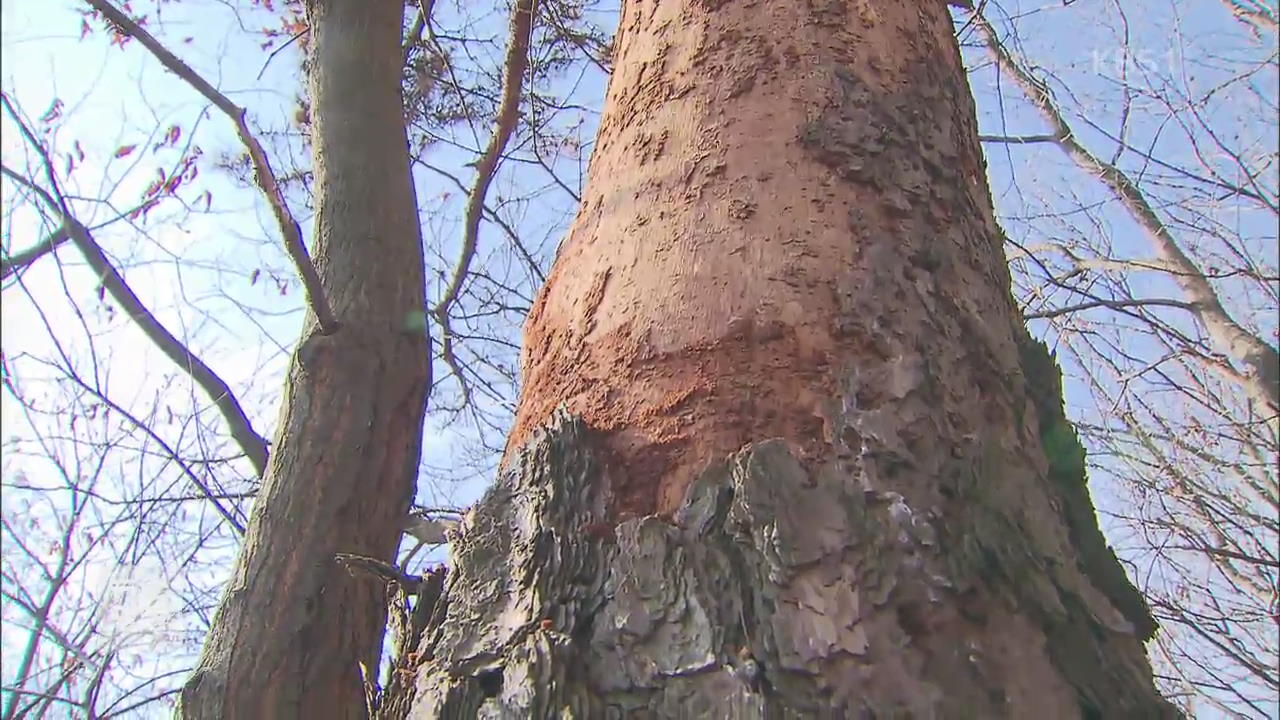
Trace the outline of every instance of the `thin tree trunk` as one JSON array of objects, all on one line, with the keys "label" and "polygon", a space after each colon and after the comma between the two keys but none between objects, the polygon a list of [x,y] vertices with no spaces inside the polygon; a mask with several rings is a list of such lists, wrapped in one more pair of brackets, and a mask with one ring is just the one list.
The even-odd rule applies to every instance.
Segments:
[{"label": "thin tree trunk", "polygon": [[268,472],[254,508],[240,555],[195,673],[182,691],[180,713],[187,718],[366,718],[362,664],[373,679],[380,653],[385,604],[383,587],[365,577],[353,577],[333,560],[338,551],[376,558],[392,558],[413,492],[419,458],[424,405],[429,382],[428,343],[422,328],[424,297],[423,257],[400,98],[402,3],[394,0],[314,0],[309,7],[310,74],[318,206],[314,254],[322,285],[341,327],[323,336],[314,317],[309,317],[290,369]]},{"label": "thin tree trunk", "polygon": [[456,718],[1165,717],[1175,713],[1155,692],[1141,641],[1155,629],[1146,608],[1099,534],[1085,488],[1081,448],[1062,416],[1057,368],[1043,346],[1028,340],[1016,314],[976,137],[974,111],[945,3],[788,2],[634,0],[624,3],[610,90],[582,208],[526,327],[524,393],[499,482],[462,525],[442,598],[426,597],[427,630],[399,666],[415,678],[384,706],[383,717]]}]

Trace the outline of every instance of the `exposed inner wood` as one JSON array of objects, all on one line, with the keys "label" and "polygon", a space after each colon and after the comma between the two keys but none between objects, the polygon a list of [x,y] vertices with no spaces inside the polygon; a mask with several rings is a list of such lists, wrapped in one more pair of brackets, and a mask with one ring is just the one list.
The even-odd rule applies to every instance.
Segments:
[{"label": "exposed inner wood", "polygon": [[625,2],[609,95],[582,208],[526,327],[524,393],[500,478],[463,524],[444,589],[421,640],[412,699],[394,698],[413,717],[893,717],[1022,718],[1171,717],[1176,714],[1155,692],[1141,642],[1155,626],[1099,533],[1085,487],[1082,450],[1061,414],[1058,370],[1046,349],[1028,340],[1016,314],[974,128],[974,112],[945,3],[652,1]]},{"label": "exposed inner wood", "polygon": [[[618,516],[673,510],[696,469],[756,439],[781,436],[807,458],[830,447],[830,403],[853,371],[871,380],[897,366],[923,363],[955,389],[956,433],[972,433],[974,424],[1008,419],[1010,398],[1000,391],[977,412],[964,406],[970,389],[989,388],[1008,376],[1014,314],[975,134],[972,102],[943,3],[733,3],[723,4],[628,3],[616,42],[616,67],[580,213],[526,326],[523,395],[507,456],[562,402],[602,433],[622,472],[615,487]],[[948,338],[962,338],[971,350],[965,357],[938,357],[933,348]],[[865,382],[858,392],[871,404],[892,387]]]}]

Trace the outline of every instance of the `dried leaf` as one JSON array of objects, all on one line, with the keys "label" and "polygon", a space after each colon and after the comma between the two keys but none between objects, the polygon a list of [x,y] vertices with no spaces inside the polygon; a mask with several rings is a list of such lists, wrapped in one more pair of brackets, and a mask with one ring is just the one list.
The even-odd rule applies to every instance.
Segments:
[{"label": "dried leaf", "polygon": [[46,112],[40,117],[40,121],[47,124],[52,122],[60,117],[63,106],[63,102],[59,99],[55,98]]}]

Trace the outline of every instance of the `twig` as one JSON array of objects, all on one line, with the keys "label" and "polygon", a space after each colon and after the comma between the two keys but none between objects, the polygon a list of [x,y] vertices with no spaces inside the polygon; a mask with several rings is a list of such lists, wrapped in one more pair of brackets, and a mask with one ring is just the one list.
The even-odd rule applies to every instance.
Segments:
[{"label": "twig", "polygon": [[1192,304],[1185,302],[1167,299],[1154,298],[1154,299],[1112,300],[1095,300],[1043,311],[1024,314],[1024,319],[1043,319],[1056,317],[1081,311],[1101,307],[1116,310],[1123,308],[1149,306],[1162,306],[1179,308],[1185,310],[1193,310]]},{"label": "twig", "polygon": [[422,576],[410,575],[390,563],[371,557],[347,553],[336,553],[334,559],[354,575],[357,570],[373,576],[386,582],[394,582],[403,587],[407,593],[411,595],[416,594],[423,580]]},{"label": "twig", "polygon": [[214,492],[212,488],[196,474],[187,461],[183,460],[175,448],[171,447],[153,428],[114,401],[102,391],[90,385],[74,373],[67,372],[66,376],[82,389],[97,398],[113,412],[119,415],[148,436],[161,448],[199,491],[203,499],[211,503],[218,514],[230,525],[237,535],[243,536],[246,530],[245,525],[220,501],[221,495]]},{"label": "twig", "polygon": [[1019,144],[1052,143],[1056,144],[1061,142],[1063,138],[1059,136],[1051,134],[1033,134],[1031,135],[1008,136],[1002,135],[979,135],[979,141],[985,143]]},{"label": "twig", "polygon": [[254,80],[260,80],[271,62],[275,59],[276,56],[309,32],[309,27],[289,37],[291,38],[269,54],[266,60],[256,76]]}]

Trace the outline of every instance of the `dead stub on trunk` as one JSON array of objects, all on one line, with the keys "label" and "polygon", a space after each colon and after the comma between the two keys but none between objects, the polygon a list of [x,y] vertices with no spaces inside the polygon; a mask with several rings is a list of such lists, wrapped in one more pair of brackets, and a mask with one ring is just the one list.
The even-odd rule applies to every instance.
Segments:
[{"label": "dead stub on trunk", "polygon": [[442,595],[427,598],[430,621],[382,706],[381,718],[802,718],[949,717],[1128,718],[1177,716],[1154,691],[1134,628],[1091,587],[1074,563],[1044,556],[1018,523],[989,502],[1006,483],[997,464],[958,451],[939,476],[963,498],[947,507],[915,507],[887,487],[894,473],[916,474],[921,469],[840,446],[822,463],[805,468],[782,440],[756,442],[700,473],[673,518],[647,517],[612,523],[606,516],[606,467],[585,424],[561,411],[516,455],[465,524]]}]

